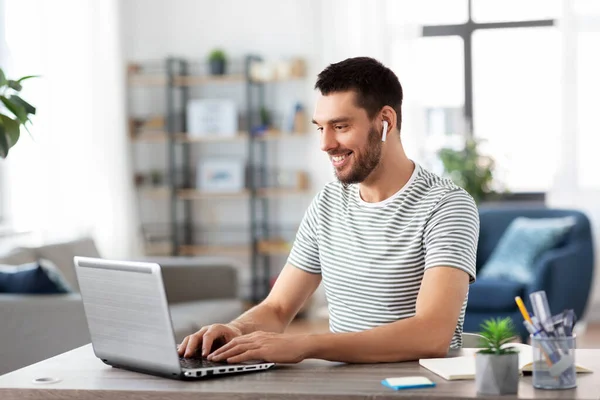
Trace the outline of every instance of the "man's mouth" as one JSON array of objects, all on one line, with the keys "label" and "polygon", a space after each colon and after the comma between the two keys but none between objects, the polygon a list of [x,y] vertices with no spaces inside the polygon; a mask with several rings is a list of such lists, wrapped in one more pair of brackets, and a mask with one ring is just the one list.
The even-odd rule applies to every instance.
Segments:
[{"label": "man's mouth", "polygon": [[344,165],[348,159],[352,152],[347,152],[349,153],[333,155],[330,156],[333,166],[338,168]]}]

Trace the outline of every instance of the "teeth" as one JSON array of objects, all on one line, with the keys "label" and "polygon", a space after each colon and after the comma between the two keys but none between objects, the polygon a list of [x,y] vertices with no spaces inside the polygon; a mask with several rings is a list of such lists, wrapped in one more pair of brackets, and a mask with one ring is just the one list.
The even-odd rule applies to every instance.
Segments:
[{"label": "teeth", "polygon": [[332,160],[336,162],[339,162],[345,159],[346,157],[346,155],[343,155],[339,156],[332,156]]}]

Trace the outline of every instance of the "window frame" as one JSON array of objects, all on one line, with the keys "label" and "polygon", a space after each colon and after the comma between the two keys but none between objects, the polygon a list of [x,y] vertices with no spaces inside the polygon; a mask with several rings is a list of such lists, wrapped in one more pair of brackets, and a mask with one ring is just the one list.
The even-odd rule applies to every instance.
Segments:
[{"label": "window frame", "polygon": [[[467,21],[459,24],[441,25],[426,25],[422,27],[421,37],[432,37],[457,36],[463,39],[464,75],[464,106],[463,110],[466,123],[468,127],[467,134],[469,138],[476,137],[476,129],[473,123],[473,75],[472,68],[473,64],[472,49],[472,39],[475,31],[485,29],[528,28],[551,27],[556,26],[556,19],[548,19],[498,22],[474,22],[473,17],[472,0],[464,0],[468,2],[468,10]],[[500,194],[500,201],[520,201],[524,200],[543,203],[547,194],[544,192],[516,192],[512,194]]]}]

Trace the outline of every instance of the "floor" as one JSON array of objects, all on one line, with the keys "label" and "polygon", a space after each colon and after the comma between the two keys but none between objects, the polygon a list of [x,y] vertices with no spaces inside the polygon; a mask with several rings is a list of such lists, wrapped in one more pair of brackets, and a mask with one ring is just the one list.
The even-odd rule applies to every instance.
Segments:
[{"label": "floor", "polygon": [[[287,331],[290,333],[319,333],[328,332],[328,324],[327,320],[312,320],[298,319],[291,324]],[[579,333],[577,336],[577,348],[600,348],[600,323],[595,323],[593,324],[588,324],[584,331]]]}]

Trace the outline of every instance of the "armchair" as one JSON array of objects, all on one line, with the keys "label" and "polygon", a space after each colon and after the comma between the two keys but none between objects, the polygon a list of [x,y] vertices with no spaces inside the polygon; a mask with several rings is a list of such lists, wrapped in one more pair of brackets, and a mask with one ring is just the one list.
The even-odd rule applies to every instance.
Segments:
[{"label": "armchair", "polygon": [[524,343],[529,335],[522,323],[523,319],[514,300],[515,296],[520,296],[530,311],[529,293],[543,289],[546,293],[552,314],[556,314],[568,308],[574,310],[579,319],[583,316],[589,296],[594,267],[594,256],[592,235],[589,220],[585,214],[575,210],[534,208],[480,209],[480,231],[476,267],[479,272],[491,254],[504,232],[512,221],[519,216],[530,218],[554,218],[572,216],[576,218],[576,223],[562,242],[555,247],[542,254],[535,262],[535,280],[529,285],[496,278],[479,278],[471,285],[463,328],[465,332],[479,332],[482,321],[492,317],[511,317]]}]

